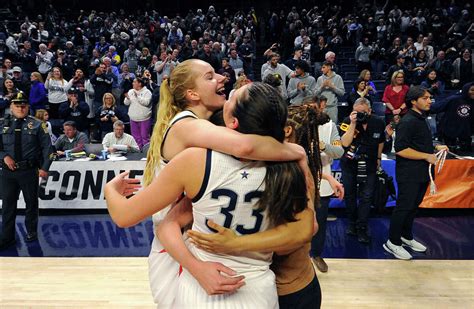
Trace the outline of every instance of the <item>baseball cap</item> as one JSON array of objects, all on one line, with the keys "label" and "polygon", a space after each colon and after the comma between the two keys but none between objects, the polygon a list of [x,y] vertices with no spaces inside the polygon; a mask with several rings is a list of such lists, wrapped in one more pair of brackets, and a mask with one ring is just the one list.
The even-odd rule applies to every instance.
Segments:
[{"label": "baseball cap", "polygon": [[22,70],[19,66],[15,66],[14,68],[13,66],[12,72],[20,72],[21,74]]},{"label": "baseball cap", "polygon": [[67,94],[76,94],[78,93],[78,89],[74,87],[72,87],[68,89]]}]

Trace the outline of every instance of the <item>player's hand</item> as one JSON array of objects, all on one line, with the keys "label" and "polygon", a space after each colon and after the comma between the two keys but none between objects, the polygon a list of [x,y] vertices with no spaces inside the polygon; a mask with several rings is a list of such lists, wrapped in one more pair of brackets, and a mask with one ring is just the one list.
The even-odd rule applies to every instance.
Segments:
[{"label": "player's hand", "polygon": [[435,165],[437,161],[437,159],[436,155],[432,154],[428,154],[426,158],[424,159],[427,161],[431,164]]},{"label": "player's hand", "polygon": [[220,263],[214,262],[204,262],[200,261],[194,272],[190,270],[190,271],[193,276],[199,283],[208,295],[214,295],[231,293],[236,291],[245,284],[244,280],[244,276],[231,277],[236,275],[236,272]]},{"label": "player's hand", "polygon": [[214,253],[227,254],[234,253],[236,248],[233,247],[233,244],[238,236],[233,230],[229,229],[217,224],[211,220],[208,220],[207,225],[211,228],[217,231],[217,233],[208,234],[195,231],[196,230],[188,230],[187,234],[196,245],[197,247],[206,251]]},{"label": "player's hand", "polygon": [[130,171],[127,171],[120,174],[115,177],[110,181],[106,184],[114,190],[117,191],[120,195],[125,196],[129,196],[140,189],[141,188],[140,181],[141,180],[137,179],[125,178],[129,175]]}]

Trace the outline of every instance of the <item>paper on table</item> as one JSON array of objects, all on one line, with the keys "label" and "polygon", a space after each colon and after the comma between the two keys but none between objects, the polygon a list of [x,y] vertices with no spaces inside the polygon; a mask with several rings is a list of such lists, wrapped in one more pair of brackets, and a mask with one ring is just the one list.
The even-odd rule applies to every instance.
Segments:
[{"label": "paper on table", "polygon": [[120,151],[125,151],[125,153],[128,149],[128,146],[127,145],[119,144],[115,144],[111,146],[113,147],[111,148],[113,148]]},{"label": "paper on table", "polygon": [[111,156],[110,158],[105,161],[123,161],[128,159],[124,156]]}]

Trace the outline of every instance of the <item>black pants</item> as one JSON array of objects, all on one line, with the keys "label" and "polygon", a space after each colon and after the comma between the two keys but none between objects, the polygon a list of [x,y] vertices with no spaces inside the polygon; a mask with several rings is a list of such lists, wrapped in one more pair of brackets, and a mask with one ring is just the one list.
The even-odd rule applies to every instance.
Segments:
[{"label": "black pants", "polygon": [[[368,220],[370,212],[370,207],[372,203],[376,178],[376,172],[367,172],[367,179],[365,183],[357,184],[357,172],[350,168],[342,168],[342,180],[345,191],[345,202],[346,210],[349,221],[350,224],[355,226],[359,229],[366,229],[368,224]],[[359,198],[359,203],[357,199],[357,198]]]},{"label": "black pants", "polygon": [[391,218],[389,232],[389,238],[392,243],[396,245],[402,245],[401,237],[411,240],[413,237],[412,228],[419,204],[422,202],[428,186],[429,182],[416,183],[412,182],[398,182],[398,195],[395,209],[393,211]]},{"label": "black pants", "polygon": [[28,233],[36,233],[38,224],[38,181],[38,169],[32,168],[25,170],[12,172],[7,168],[0,169],[0,183],[2,187],[2,238],[5,242],[15,238],[15,222],[17,211],[17,199],[18,201],[20,190],[23,194],[26,205],[25,216],[25,224]]},{"label": "black pants", "polygon": [[306,287],[299,291],[283,296],[279,296],[279,305],[280,309],[317,309],[321,307],[321,301],[322,299],[320,285],[316,274],[314,278]]},{"label": "black pants", "polygon": [[320,207],[316,209],[316,216],[317,222],[319,227],[317,233],[313,237],[311,243],[311,249],[310,254],[312,257],[316,257],[321,256],[324,247],[326,236],[326,232],[328,212],[330,197],[320,197]]}]

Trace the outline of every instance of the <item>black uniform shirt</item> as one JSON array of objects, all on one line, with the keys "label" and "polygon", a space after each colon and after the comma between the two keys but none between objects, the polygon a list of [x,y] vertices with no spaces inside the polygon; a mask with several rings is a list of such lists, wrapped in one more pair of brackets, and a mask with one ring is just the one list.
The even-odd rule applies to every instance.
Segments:
[{"label": "black uniform shirt", "polygon": [[[378,149],[379,145],[385,141],[385,136],[384,132],[385,128],[385,123],[379,116],[372,115],[368,118],[367,127],[365,131],[362,124],[358,122],[356,125],[357,135],[355,136],[351,145],[356,146],[357,152],[356,156],[363,156],[367,164],[367,171],[371,172],[375,172],[377,168]],[[357,160],[348,159],[345,155],[341,158],[341,163],[342,167],[357,168]],[[343,123],[350,125],[350,118],[346,117],[343,121]],[[344,147],[345,153],[346,154],[350,147]],[[340,131],[341,135],[345,133],[344,131]]]},{"label": "black uniform shirt", "polygon": [[[397,127],[394,147],[396,152],[399,152],[407,148],[410,148],[420,152],[432,154],[434,149],[433,145],[431,132],[425,116],[420,114],[414,110],[410,109],[406,115],[401,120]],[[396,174],[397,182],[424,182],[429,181],[429,176],[428,169],[429,163],[425,160],[413,160],[396,155]]]},{"label": "black uniform shirt", "polygon": [[[21,147],[22,151],[22,160],[33,162],[41,169],[48,172],[51,162],[50,156],[52,153],[51,140],[45,123],[31,116],[27,116],[24,120],[21,128],[22,132],[22,143]],[[18,121],[14,116],[8,115],[6,117],[0,120],[0,160],[3,161],[4,157],[8,155],[15,160],[15,122]]]}]

